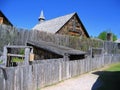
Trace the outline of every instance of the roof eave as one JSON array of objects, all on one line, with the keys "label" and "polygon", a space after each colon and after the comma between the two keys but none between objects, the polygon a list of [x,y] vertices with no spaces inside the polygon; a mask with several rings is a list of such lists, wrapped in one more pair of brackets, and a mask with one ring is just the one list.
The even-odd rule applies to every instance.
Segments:
[{"label": "roof eave", "polygon": [[87,37],[90,38],[90,37],[85,27],[82,22],[77,13],[74,14],[77,16],[77,17],[82,26]]},{"label": "roof eave", "polygon": [[8,21],[11,26],[13,26],[13,25],[8,19],[2,12],[0,9],[0,12],[4,18]]},{"label": "roof eave", "polygon": [[67,22],[63,24],[65,25],[61,26],[61,28],[56,32],[54,33],[56,34],[67,24],[70,20],[76,13],[76,11]]},{"label": "roof eave", "polygon": [[[39,48],[41,48],[50,52],[58,54],[64,56],[64,52],[60,51],[62,50],[55,49],[55,48],[48,45],[47,46],[39,44],[39,43],[31,41],[27,41],[27,45],[28,44],[35,46]],[[44,42],[44,41],[43,40],[43,42]]]}]

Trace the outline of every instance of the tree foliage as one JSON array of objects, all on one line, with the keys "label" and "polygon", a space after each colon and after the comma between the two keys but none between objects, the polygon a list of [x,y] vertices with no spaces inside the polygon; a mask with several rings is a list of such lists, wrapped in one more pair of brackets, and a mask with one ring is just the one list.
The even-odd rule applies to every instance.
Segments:
[{"label": "tree foliage", "polygon": [[[104,32],[101,32],[98,36],[99,39],[106,40],[107,36],[107,31],[102,31]],[[113,33],[111,32],[113,37],[113,41],[117,40],[117,36]]]},{"label": "tree foliage", "polygon": [[114,33],[113,36],[113,41],[117,40],[117,37]]},{"label": "tree foliage", "polygon": [[106,40],[106,34],[108,34],[104,31],[105,32],[101,32],[98,37],[99,39]]}]

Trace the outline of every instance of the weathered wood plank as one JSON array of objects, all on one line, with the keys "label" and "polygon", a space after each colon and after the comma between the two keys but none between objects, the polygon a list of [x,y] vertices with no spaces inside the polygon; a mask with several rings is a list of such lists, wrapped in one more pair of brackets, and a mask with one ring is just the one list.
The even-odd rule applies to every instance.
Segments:
[{"label": "weathered wood plank", "polygon": [[5,90],[6,85],[5,82],[4,74],[2,69],[0,69],[0,88],[1,90]]},{"label": "weathered wood plank", "polygon": [[25,48],[23,49],[28,48],[33,48],[31,46],[27,46],[15,45],[9,45],[11,46],[6,46],[6,48]]},{"label": "weathered wood plank", "polygon": [[29,65],[30,53],[30,48],[26,48],[25,51],[25,63],[24,61],[25,65]]},{"label": "weathered wood plank", "polygon": [[22,58],[26,56],[24,55],[12,54],[8,53],[7,56],[19,57],[23,57]]},{"label": "weathered wood plank", "polygon": [[103,59],[102,61],[103,57],[89,58],[83,59],[83,60],[65,61],[61,59],[57,60],[49,60],[37,62],[38,63],[33,63],[33,65],[14,67],[9,67],[5,69],[5,70],[7,74],[7,80],[5,80],[3,74],[2,70],[0,70],[0,88],[4,90],[36,90],[41,88],[42,87],[53,84],[60,81],[64,80],[68,78],[76,76],[84,73],[95,69],[98,68],[102,67],[102,65],[107,65],[113,63],[120,62],[120,55],[118,56],[113,56],[109,55],[107,56],[108,55],[104,56],[104,61]]}]

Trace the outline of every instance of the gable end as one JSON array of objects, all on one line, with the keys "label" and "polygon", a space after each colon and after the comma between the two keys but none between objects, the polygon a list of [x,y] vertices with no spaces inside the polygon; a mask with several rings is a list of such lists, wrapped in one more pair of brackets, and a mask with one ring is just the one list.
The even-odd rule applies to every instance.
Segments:
[{"label": "gable end", "polygon": [[89,38],[89,36],[86,30],[78,16],[76,12],[62,27],[55,33],[58,34],[69,35],[76,36],[83,36]]}]

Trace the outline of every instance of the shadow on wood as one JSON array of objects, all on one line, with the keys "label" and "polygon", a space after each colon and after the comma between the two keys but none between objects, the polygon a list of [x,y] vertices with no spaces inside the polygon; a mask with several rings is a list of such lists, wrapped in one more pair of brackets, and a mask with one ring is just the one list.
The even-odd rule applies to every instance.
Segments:
[{"label": "shadow on wood", "polygon": [[92,90],[120,90],[120,71],[99,71],[92,73],[98,75],[99,75],[98,79],[97,79],[92,88]]},{"label": "shadow on wood", "polygon": [[3,74],[6,81],[7,79],[7,74],[5,70],[5,68],[0,67],[0,68],[3,72]]}]

